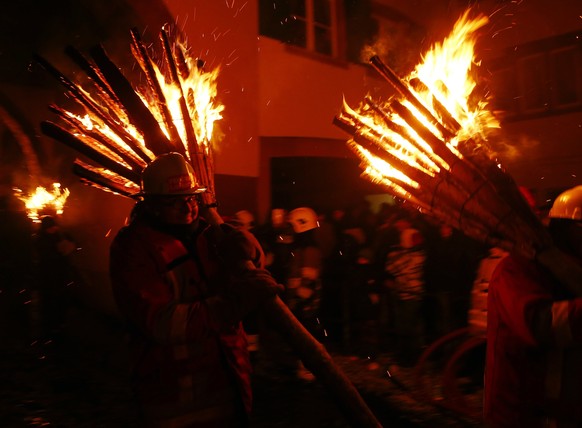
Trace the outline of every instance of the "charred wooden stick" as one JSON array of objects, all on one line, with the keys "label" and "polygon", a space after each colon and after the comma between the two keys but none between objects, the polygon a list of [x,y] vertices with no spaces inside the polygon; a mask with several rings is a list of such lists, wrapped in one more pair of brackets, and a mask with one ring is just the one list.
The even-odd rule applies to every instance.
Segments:
[{"label": "charred wooden stick", "polygon": [[110,99],[119,105],[119,101],[117,97],[110,87],[97,67],[93,66],[85,56],[72,46],[67,46],[65,49],[65,53],[86,73],[88,77],[92,79],[100,90]]},{"label": "charred wooden stick", "polygon": [[[37,62],[64,85],[71,94],[74,99],[84,107],[87,112],[92,114],[99,119],[117,135],[146,163],[152,160],[139,146],[139,143],[117,122],[101,107],[98,105],[88,96],[76,84],[71,81],[45,59],[37,55],[34,57]],[[123,110],[123,105],[114,105],[113,109]],[[52,109],[58,113],[58,109]]]},{"label": "charred wooden stick", "polygon": [[[178,66],[166,31],[162,28],[160,35],[168,69],[172,81],[178,88],[180,92],[179,104],[186,134],[187,146],[195,171],[202,182],[210,191],[206,196],[202,196],[205,203],[210,204],[216,202],[214,198],[214,187],[213,170],[206,160],[206,154],[202,143],[198,141],[193,127],[184,92],[179,76]],[[207,200],[209,195],[212,195],[212,200]]]},{"label": "charred wooden stick", "polygon": [[[339,121],[345,121],[349,120],[354,125],[354,133],[364,133],[371,136],[370,141],[378,147],[386,152],[396,152],[403,155],[402,157],[406,157],[405,154],[409,154],[408,158],[414,159],[413,164],[418,165],[419,169],[435,173],[440,169],[439,162],[435,162],[431,157],[427,156],[426,152],[414,141],[396,133],[384,135],[376,129],[371,127],[366,124],[357,116],[348,114],[346,116],[342,115],[336,119]],[[395,135],[399,135],[399,141],[394,140]]]},{"label": "charred wooden stick", "polygon": [[[112,117],[112,111],[118,116],[123,116],[127,117],[127,112],[115,93],[113,91],[98,67],[90,62],[87,58],[70,45],[65,50],[65,52],[90,78],[95,84],[94,88],[97,88],[97,98],[99,98],[99,104],[93,103],[91,96],[88,100],[92,102],[88,104],[84,98],[75,97],[76,101],[84,107],[88,113],[93,113],[108,127],[126,144],[130,147],[141,160],[146,163],[152,160],[146,155],[133,135],[129,134],[124,127],[120,124],[118,119]],[[55,110],[62,118],[64,115]],[[80,88],[80,92],[84,93]],[[79,88],[79,85],[74,85]]]},{"label": "charred wooden stick", "polygon": [[111,87],[116,94],[128,113],[128,117],[132,124],[143,133],[145,144],[156,156],[171,151],[173,147],[160,128],[157,121],[148,108],[137,94],[129,82],[119,69],[110,59],[102,46],[95,46],[90,51],[94,60],[99,67]]},{"label": "charred wooden stick", "polygon": [[126,197],[130,197],[139,190],[139,187],[133,189],[124,184],[119,182],[99,171],[95,168],[77,159],[73,165],[73,172],[77,175],[82,178],[84,183],[90,185],[119,194]]},{"label": "charred wooden stick", "polygon": [[62,142],[97,163],[123,177],[139,185],[140,181],[140,174],[124,166],[120,163],[108,157],[97,150],[90,146],[61,127],[49,121],[43,121],[41,124],[41,129],[43,133]]},{"label": "charred wooden stick", "polygon": [[132,137],[126,133],[122,126],[114,122],[108,114],[89,97],[74,83],[70,80],[43,58],[39,56],[34,56],[35,60],[62,83],[68,90],[76,101],[80,103],[88,112],[93,114],[109,127],[127,143],[134,148],[136,152],[144,161],[148,162],[152,160],[136,145]]},{"label": "charred wooden stick", "polygon": [[145,75],[149,86],[152,90],[156,106],[168,131],[171,141],[174,145],[177,151],[184,155],[185,151],[183,143],[174,123],[166,100],[159,81],[157,77],[150,57],[147,52],[147,50],[142,41],[138,31],[132,28],[131,32],[133,44],[133,54]]},{"label": "charred wooden stick", "polygon": [[136,157],[134,153],[122,149],[119,145],[115,143],[106,135],[94,128],[86,129],[78,118],[70,116],[68,113],[58,106],[52,105],[48,108],[56,113],[62,120],[81,133],[94,140],[116,155],[122,160],[130,166],[132,170],[140,173],[147,164],[142,160]]},{"label": "charred wooden stick", "polygon": [[[177,67],[167,33],[162,29],[160,35],[167,66],[172,83],[178,88],[180,95],[179,100],[180,112],[182,117],[188,151],[190,155],[200,152],[198,143],[194,129],[192,125],[190,113],[187,105],[183,87],[182,87]],[[209,185],[208,173],[203,166],[198,163],[198,159],[190,159],[194,164],[196,172],[204,185]]]}]

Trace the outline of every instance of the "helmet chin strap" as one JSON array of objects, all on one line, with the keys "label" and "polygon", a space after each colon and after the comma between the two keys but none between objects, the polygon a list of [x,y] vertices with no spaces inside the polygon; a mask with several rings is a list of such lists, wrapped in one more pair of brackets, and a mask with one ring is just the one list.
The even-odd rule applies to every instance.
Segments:
[{"label": "helmet chin strap", "polygon": [[157,216],[152,222],[152,226],[156,229],[163,232],[171,235],[178,239],[182,240],[186,240],[190,238],[194,232],[196,232],[199,227],[200,223],[200,219],[198,216],[195,220],[188,224],[171,224],[162,222]]}]

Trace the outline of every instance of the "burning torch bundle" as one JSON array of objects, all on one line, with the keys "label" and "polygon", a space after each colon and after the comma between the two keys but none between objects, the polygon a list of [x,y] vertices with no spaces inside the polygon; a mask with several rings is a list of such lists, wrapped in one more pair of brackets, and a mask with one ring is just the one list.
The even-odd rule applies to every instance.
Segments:
[{"label": "burning torch bundle", "polygon": [[420,210],[460,230],[466,235],[485,243],[531,258],[537,257],[564,282],[577,289],[582,278],[578,268],[568,265],[552,245],[549,235],[526,201],[511,176],[498,165],[487,139],[498,123],[486,108],[486,100],[471,100],[471,94],[476,85],[469,73],[473,64],[474,32],[487,23],[487,18],[481,17],[470,21],[466,12],[456,24],[450,36],[425,55],[424,60],[407,78],[401,79],[375,55],[369,62],[395,89],[396,95],[385,102],[379,102],[367,97],[358,110],[351,109],[345,102],[341,112],[333,123],[352,136],[347,145],[360,157],[364,177],[385,186],[393,195]]},{"label": "burning torch bundle", "polygon": [[160,36],[164,57],[164,69],[160,69],[152,59],[138,32],[132,29],[132,52],[146,78],[146,84],[139,88],[134,87],[111,60],[103,48],[98,46],[90,50],[90,59],[70,46],[66,52],[91,80],[91,88],[85,88],[71,81],[40,56],[35,58],[43,67],[60,80],[67,89],[70,97],[79,103],[85,111],[85,115],[78,115],[52,104],[51,109],[68,125],[68,129],[47,120],[41,124],[42,131],[76,150],[95,164],[90,164],[79,159],[74,162],[74,171],[85,183],[125,196],[129,196],[139,191],[141,171],[158,155],[169,152],[179,152],[190,162],[201,182],[209,190],[203,195],[207,204],[215,203],[213,158],[211,145],[214,122],[220,119],[223,106],[216,103],[216,88],[215,81],[218,71],[206,72],[202,61],[191,58],[183,45],[171,42],[167,32],[162,28]]}]

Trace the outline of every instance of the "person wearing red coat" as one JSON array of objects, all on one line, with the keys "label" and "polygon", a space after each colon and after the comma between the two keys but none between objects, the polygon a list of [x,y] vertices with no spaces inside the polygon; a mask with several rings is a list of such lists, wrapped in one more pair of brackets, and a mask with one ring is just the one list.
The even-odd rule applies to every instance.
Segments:
[{"label": "person wearing red coat", "polygon": [[[488,302],[487,349],[484,398],[484,417],[488,427],[534,428],[539,427],[582,427],[582,300],[580,291],[568,289],[554,278],[550,271],[537,262],[510,254],[500,262],[494,272],[489,285]],[[557,247],[579,264],[582,259],[582,185],[562,193],[556,200],[550,212],[549,230]]]},{"label": "person wearing red coat", "polygon": [[[260,268],[262,253],[251,237],[224,225],[211,225],[199,216],[199,203],[195,195],[205,190],[198,184],[190,165],[178,153],[169,153],[158,157],[145,168],[142,177],[141,201],[136,204],[130,224],[120,230],[111,246],[110,259],[110,273],[114,295],[119,309],[130,325],[132,376],[133,386],[143,414],[140,426],[167,427],[247,427],[252,401],[250,378],[251,371],[246,338],[241,321],[246,314],[277,293],[280,287],[266,271]],[[240,269],[230,255],[237,253],[237,246],[242,246],[259,269]]]}]

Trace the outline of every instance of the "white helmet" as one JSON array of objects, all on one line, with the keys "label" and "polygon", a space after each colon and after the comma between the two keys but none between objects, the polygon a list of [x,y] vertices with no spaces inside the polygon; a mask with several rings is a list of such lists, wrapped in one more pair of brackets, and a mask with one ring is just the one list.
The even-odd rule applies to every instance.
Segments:
[{"label": "white helmet", "polygon": [[196,177],[193,168],[185,159],[182,155],[176,152],[171,152],[160,155],[145,167],[142,173],[141,182],[141,191],[134,196],[159,196],[190,195],[203,192],[207,189],[201,186]]},{"label": "white helmet", "polygon": [[300,207],[289,212],[289,221],[292,226],[295,233],[302,233],[319,227],[317,215],[313,209],[305,207]]},{"label": "white helmet", "polygon": [[272,209],[271,214],[271,220],[272,224],[274,227],[278,227],[285,226],[286,224],[286,209],[277,208],[276,209]]},{"label": "white helmet", "polygon": [[574,220],[582,220],[582,184],[581,186],[577,186],[567,190],[560,194],[555,200],[548,216],[550,218],[558,218]]}]

